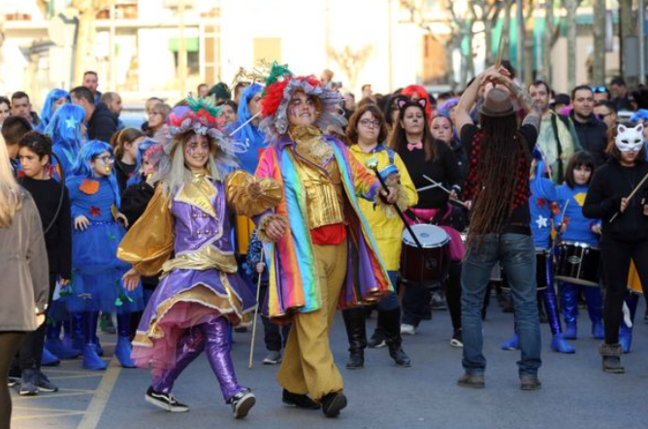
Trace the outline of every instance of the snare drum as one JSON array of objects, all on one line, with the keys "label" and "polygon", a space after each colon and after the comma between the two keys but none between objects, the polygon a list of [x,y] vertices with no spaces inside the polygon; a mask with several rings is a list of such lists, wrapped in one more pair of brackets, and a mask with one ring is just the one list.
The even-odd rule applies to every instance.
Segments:
[{"label": "snare drum", "polygon": [[422,247],[420,250],[408,230],[405,230],[403,237],[404,244],[401,256],[401,267],[402,277],[405,282],[412,283],[422,283],[428,285],[445,281],[448,275],[450,259],[449,246],[450,238],[446,232],[441,228],[433,225],[425,224],[418,224],[410,226]]},{"label": "snare drum", "polygon": [[[547,278],[547,258],[548,254],[546,250],[541,248],[536,248],[536,281],[537,291],[541,291],[546,290],[548,285]],[[510,286],[504,270],[498,262],[494,268],[497,268],[501,272],[500,279],[502,282],[501,287],[505,290],[510,290]],[[493,281],[493,273],[491,276],[491,281]]]},{"label": "snare drum", "polygon": [[563,242],[558,248],[556,272],[555,279],[575,284],[594,287],[599,287],[600,252],[597,248],[583,243]]}]

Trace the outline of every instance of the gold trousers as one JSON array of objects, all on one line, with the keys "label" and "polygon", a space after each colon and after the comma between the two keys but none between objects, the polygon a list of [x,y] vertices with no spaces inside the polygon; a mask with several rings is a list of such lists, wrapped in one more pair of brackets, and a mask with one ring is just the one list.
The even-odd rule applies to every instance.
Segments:
[{"label": "gold trousers", "polygon": [[329,344],[329,337],[336,310],[341,289],[345,280],[348,248],[346,240],[338,245],[314,245],[314,253],[318,266],[318,274],[321,290],[322,305],[318,311],[307,313],[299,313],[294,317],[282,363],[277,378],[281,386],[292,393],[301,394],[309,394],[314,400],[318,401],[328,393],[343,391],[343,381],[340,373],[335,364]]}]

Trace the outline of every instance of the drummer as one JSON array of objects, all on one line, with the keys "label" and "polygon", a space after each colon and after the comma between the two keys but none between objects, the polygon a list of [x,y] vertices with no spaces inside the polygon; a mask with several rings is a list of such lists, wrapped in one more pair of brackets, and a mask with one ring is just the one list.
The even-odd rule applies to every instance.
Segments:
[{"label": "drummer", "polygon": [[[460,310],[461,288],[460,280],[463,246],[459,232],[447,225],[447,221],[453,218],[452,206],[448,204],[449,199],[456,199],[461,190],[462,177],[460,169],[452,149],[444,142],[433,139],[429,127],[429,121],[426,115],[426,102],[424,98],[416,101],[399,99],[399,115],[390,138],[389,147],[400,155],[417,189],[431,186],[430,179],[441,185],[424,191],[420,192],[418,203],[410,212],[416,223],[434,221],[444,219],[448,230],[453,236],[451,241],[452,245],[461,247],[455,260],[450,266],[449,279],[447,283],[447,298],[454,331],[451,342],[453,346],[462,347],[461,316]],[[416,329],[426,313],[426,304],[430,302],[429,290],[413,285],[405,288],[403,299],[403,309],[404,313],[400,333],[407,335],[414,335]]]},{"label": "drummer", "polygon": [[[418,196],[408,173],[399,155],[382,143],[388,135],[386,122],[380,109],[374,103],[367,103],[358,108],[350,118],[346,133],[351,146],[350,153],[364,165],[377,165],[378,170],[385,181],[389,183],[400,181],[404,200],[401,209],[417,204]],[[371,228],[392,283],[396,288],[401,255],[403,228],[403,221],[394,213],[389,217],[383,210],[375,210],[373,202],[359,200],[360,208]],[[403,350],[400,330],[401,310],[397,295],[393,292],[377,302],[378,318],[376,330],[371,341],[377,345],[383,342],[388,346],[389,354],[397,366],[410,367],[410,359]],[[342,310],[349,342],[350,357],[346,367],[350,369],[358,369],[364,367],[364,350],[367,345],[365,322],[366,312],[363,307]]]},{"label": "drummer", "polygon": [[624,369],[620,359],[621,351],[618,334],[630,263],[633,260],[645,294],[648,286],[648,201],[648,182],[643,181],[648,175],[648,163],[646,163],[646,150],[642,135],[643,126],[639,125],[635,128],[618,125],[618,137],[607,148],[610,158],[607,164],[600,168],[593,180],[591,188],[583,207],[583,213],[588,217],[598,217],[604,220],[602,233],[601,252],[606,285],[605,326],[605,342],[599,346],[604,372],[623,373]]},{"label": "drummer", "polygon": [[[593,157],[588,151],[579,151],[571,157],[566,170],[566,184],[557,187],[558,207],[554,220],[561,241],[567,243],[578,243],[593,247],[598,248],[601,229],[601,224],[600,220],[585,218],[582,212],[582,208],[586,198],[590,182],[595,170],[595,162]],[[577,339],[578,301],[582,291],[586,300],[589,316],[592,324],[591,335],[597,339],[603,339],[604,335],[602,307],[602,296],[601,287],[583,286],[565,281],[558,281],[561,298],[562,311],[566,326],[564,334],[565,339]]]}]

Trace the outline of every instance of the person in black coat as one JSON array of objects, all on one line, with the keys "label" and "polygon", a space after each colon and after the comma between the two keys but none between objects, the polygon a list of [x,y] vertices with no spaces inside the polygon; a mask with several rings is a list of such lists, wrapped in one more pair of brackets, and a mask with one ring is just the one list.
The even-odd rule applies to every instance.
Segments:
[{"label": "person in black coat", "polygon": [[573,108],[570,116],[573,121],[580,144],[583,149],[589,151],[594,157],[597,168],[604,164],[607,158],[606,151],[608,141],[606,124],[595,116],[593,112],[594,106],[594,95],[591,88],[585,85],[575,87],[572,92]]},{"label": "person in black coat", "polygon": [[88,140],[100,140],[109,143],[113,135],[118,130],[118,122],[117,118],[102,101],[96,102],[92,92],[86,87],[80,86],[71,90],[70,94],[73,103],[79,105],[85,110],[86,116]]},{"label": "person in black coat", "polygon": [[594,176],[583,206],[584,217],[602,220],[602,237],[600,243],[606,289],[604,308],[605,342],[599,346],[599,352],[603,358],[603,371],[622,374],[625,370],[620,361],[622,350],[619,340],[619,329],[622,317],[622,310],[627,288],[630,262],[634,261],[645,295],[648,291],[648,181],[643,181],[648,175],[648,164],[646,160],[646,150],[642,138],[643,124],[634,128],[619,125],[617,138],[609,147],[610,161],[598,170]]}]

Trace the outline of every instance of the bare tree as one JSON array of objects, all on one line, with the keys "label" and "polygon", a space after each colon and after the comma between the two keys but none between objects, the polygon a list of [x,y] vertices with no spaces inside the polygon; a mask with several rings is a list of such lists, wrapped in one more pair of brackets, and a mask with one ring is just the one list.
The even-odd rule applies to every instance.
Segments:
[{"label": "bare tree", "polygon": [[592,85],[605,85],[605,66],[606,68],[605,53],[606,23],[606,0],[594,0],[593,14],[594,18],[593,27],[594,51],[593,64]]},{"label": "bare tree", "polygon": [[358,79],[360,72],[373,52],[373,47],[370,45],[366,45],[355,51],[347,45],[341,51],[337,51],[331,48],[328,52],[330,56],[338,65],[342,71],[349,79],[351,88],[356,89]]},{"label": "bare tree", "polygon": [[574,88],[576,85],[576,76],[577,52],[576,48],[577,32],[577,24],[576,22],[577,10],[583,0],[562,0],[563,6],[566,10],[567,44],[568,82],[568,88]]},{"label": "bare tree", "polygon": [[552,50],[560,36],[560,26],[556,26],[554,23],[554,14],[555,0],[544,0],[545,20],[545,31],[543,35],[543,48],[542,67],[540,71],[540,75],[545,81],[550,82],[552,81]]},{"label": "bare tree", "polygon": [[485,61],[486,65],[493,64],[495,61],[492,48],[492,35],[493,29],[497,22],[502,9],[505,5],[505,1],[499,0],[472,0],[468,2],[472,17],[477,21],[481,21],[484,27],[485,49]]}]

